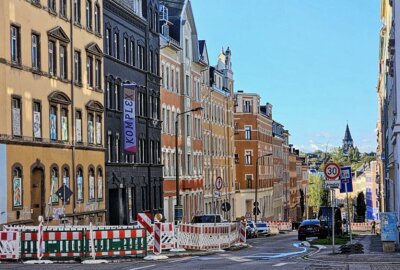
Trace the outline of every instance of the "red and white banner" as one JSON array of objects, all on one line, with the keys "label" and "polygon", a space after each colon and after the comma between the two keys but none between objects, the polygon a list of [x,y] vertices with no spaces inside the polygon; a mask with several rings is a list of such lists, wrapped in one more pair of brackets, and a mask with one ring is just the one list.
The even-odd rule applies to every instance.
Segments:
[{"label": "red and white banner", "polygon": [[152,234],[153,230],[152,225],[152,217],[151,213],[138,213],[138,217],[137,218],[139,225],[146,229],[146,231],[150,234]]}]

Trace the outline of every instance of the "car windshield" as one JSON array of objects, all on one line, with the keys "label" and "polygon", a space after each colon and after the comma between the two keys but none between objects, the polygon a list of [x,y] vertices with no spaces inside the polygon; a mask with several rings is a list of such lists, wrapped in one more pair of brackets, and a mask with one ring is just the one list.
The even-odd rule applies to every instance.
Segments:
[{"label": "car windshield", "polygon": [[252,223],[248,223],[248,226],[252,228],[254,227],[254,224]]},{"label": "car windshield", "polygon": [[258,222],[257,227],[266,227],[268,226],[264,223],[259,223]]},{"label": "car windshield", "polygon": [[[192,222],[193,223],[214,223],[215,221],[215,216],[211,215],[204,215],[202,216],[197,216],[193,217]],[[218,216],[216,216],[216,222],[219,223],[221,222],[221,218]]]},{"label": "car windshield", "polygon": [[301,224],[301,226],[308,225],[320,225],[320,221],[318,220],[304,220]]}]

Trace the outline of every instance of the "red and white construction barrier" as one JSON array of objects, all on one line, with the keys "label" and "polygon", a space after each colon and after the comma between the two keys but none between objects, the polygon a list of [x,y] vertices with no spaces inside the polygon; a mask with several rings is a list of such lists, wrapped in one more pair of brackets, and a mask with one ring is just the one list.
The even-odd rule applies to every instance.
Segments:
[{"label": "red and white construction barrier", "polygon": [[20,256],[20,232],[14,231],[2,231],[4,232],[0,232],[0,259],[14,259],[18,260]]},{"label": "red and white construction barrier", "polygon": [[[161,223],[161,249],[164,250],[169,250],[175,248],[175,244],[176,240],[174,226],[172,223]],[[153,250],[154,248],[154,224],[152,229],[153,233],[147,235],[148,250]]]},{"label": "red and white construction barrier", "polygon": [[[352,231],[357,232],[370,232],[372,229],[372,223],[370,222],[364,222],[362,223],[351,223],[351,227]],[[380,227],[380,223],[376,223],[375,225],[375,229],[377,232]]]},{"label": "red and white construction barrier", "polygon": [[146,229],[146,231],[150,234],[152,234],[153,230],[152,223],[152,217],[151,213],[138,213],[138,217],[137,215],[139,225]]},{"label": "red and white construction barrier", "polygon": [[154,231],[153,229],[154,236],[154,240],[153,253],[157,255],[161,254],[162,249],[161,245],[162,225],[160,222],[156,222],[154,225]]},{"label": "red and white construction barrier", "polygon": [[240,228],[239,237],[240,235],[239,242],[242,243],[246,243],[246,225],[247,225],[245,221],[244,222],[240,222]]},{"label": "red and white construction barrier", "polygon": [[269,221],[268,224],[271,228],[276,228],[280,231],[288,231],[292,230],[292,224],[291,222],[277,221]]}]

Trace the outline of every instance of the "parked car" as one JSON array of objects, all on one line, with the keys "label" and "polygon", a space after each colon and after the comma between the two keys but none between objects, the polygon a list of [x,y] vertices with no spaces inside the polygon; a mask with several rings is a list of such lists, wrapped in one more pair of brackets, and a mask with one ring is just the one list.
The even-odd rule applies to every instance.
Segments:
[{"label": "parked car", "polygon": [[258,235],[267,236],[271,235],[270,234],[270,228],[268,224],[264,222],[260,222],[256,224]]},{"label": "parked car", "polygon": [[304,220],[300,225],[298,229],[298,240],[301,241],[306,240],[306,237],[318,237],[319,239],[327,237],[326,233],[324,233],[323,229],[322,229],[320,221],[317,219],[313,219],[311,220]]},{"label": "parked car", "polygon": [[247,221],[246,233],[246,235],[248,231],[248,235],[247,238],[254,238],[258,237],[258,233],[256,223],[255,225],[254,221]]},{"label": "parked car", "polygon": [[192,219],[191,223],[221,223],[223,222],[223,218],[219,215],[210,214],[208,215],[202,215],[194,216]]}]

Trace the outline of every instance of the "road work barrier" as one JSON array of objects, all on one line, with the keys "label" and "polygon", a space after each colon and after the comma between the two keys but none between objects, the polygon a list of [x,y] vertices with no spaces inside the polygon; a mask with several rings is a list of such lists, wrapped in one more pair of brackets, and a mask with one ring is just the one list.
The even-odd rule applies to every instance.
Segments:
[{"label": "road work barrier", "polygon": [[20,256],[20,233],[15,231],[2,231],[4,232],[0,232],[0,259],[14,259],[18,260]]},{"label": "road work barrier", "polygon": [[[170,223],[161,223],[161,250],[169,250],[174,248],[175,246],[176,239],[175,235],[174,224]],[[153,251],[154,247],[154,224],[152,224],[151,227],[151,234],[148,230],[147,234],[148,248],[149,251]]]},{"label": "road work barrier", "polygon": [[[351,228],[353,232],[371,232],[372,228],[372,222],[364,222],[362,223],[351,223]],[[375,230],[376,232],[380,231],[380,223],[376,222],[375,226]]]},{"label": "road work barrier", "polygon": [[292,229],[292,224],[291,222],[277,221],[270,221],[266,223],[271,227],[269,228],[276,228],[280,231],[291,231]]}]

